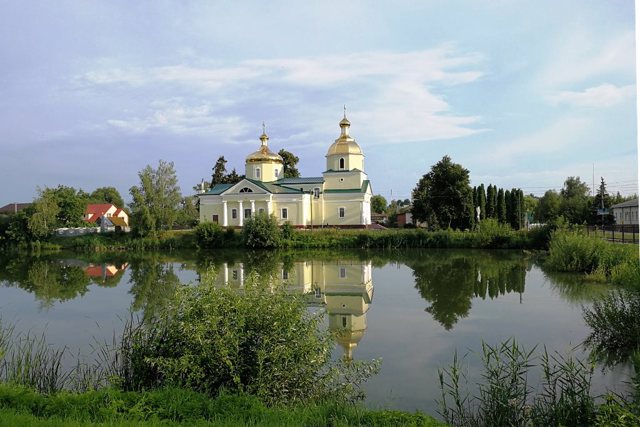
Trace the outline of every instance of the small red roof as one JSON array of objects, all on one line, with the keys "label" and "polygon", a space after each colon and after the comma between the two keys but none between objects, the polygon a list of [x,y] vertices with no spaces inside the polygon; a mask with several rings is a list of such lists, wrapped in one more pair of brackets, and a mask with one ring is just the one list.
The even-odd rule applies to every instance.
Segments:
[{"label": "small red roof", "polygon": [[120,208],[116,208],[118,209],[114,212],[113,216],[118,216],[123,210]]},{"label": "small red roof", "polygon": [[88,204],[86,209],[85,214],[95,214],[99,216],[101,216],[107,212],[111,207],[116,207],[112,204]]}]

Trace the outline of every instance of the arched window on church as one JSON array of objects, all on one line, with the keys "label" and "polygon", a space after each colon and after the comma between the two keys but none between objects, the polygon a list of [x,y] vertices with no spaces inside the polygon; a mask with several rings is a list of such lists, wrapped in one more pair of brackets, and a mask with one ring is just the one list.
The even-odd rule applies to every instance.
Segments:
[{"label": "arched window on church", "polygon": [[260,179],[261,175],[261,171],[259,167],[256,167],[255,170],[255,175],[256,179]]},{"label": "arched window on church", "polygon": [[345,160],[344,158],[340,158],[339,163],[339,169],[345,169]]},{"label": "arched window on church", "polygon": [[243,188],[238,192],[243,193],[250,193],[254,191],[250,188],[245,187]]}]

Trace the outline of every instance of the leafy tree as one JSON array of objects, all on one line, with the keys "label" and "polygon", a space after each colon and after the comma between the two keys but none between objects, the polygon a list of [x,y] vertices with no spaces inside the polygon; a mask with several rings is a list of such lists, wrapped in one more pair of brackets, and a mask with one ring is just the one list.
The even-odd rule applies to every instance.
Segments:
[{"label": "leafy tree", "polygon": [[199,220],[199,212],[197,204],[199,200],[197,196],[188,196],[182,198],[175,223],[182,228],[191,228],[197,225]]},{"label": "leafy tree", "polygon": [[575,177],[571,176],[566,179],[563,188],[560,193],[561,197],[561,201],[560,210],[562,215],[566,217],[569,222],[575,224],[580,224],[588,220],[590,212],[589,210],[590,204],[588,193],[589,193],[589,189],[588,185],[580,180],[580,177]]},{"label": "leafy tree", "polygon": [[374,195],[371,199],[371,208],[372,212],[378,213],[382,213],[386,210],[387,206],[387,202],[385,198],[381,195]]},{"label": "leafy tree", "polygon": [[119,208],[124,208],[124,202],[118,190],[114,187],[100,187],[95,190],[90,194],[89,198],[91,202],[96,203],[110,203],[114,205]]},{"label": "leafy tree", "polygon": [[412,192],[413,200],[412,214],[416,221],[427,221],[430,228],[457,228],[462,229],[470,227],[469,218],[469,204],[471,200],[470,194],[471,190],[469,183],[469,171],[458,164],[452,162],[449,156],[444,156],[439,162],[432,166],[431,171],[422,177]]},{"label": "leafy tree", "polygon": [[37,203],[39,199],[47,198],[51,202],[56,204],[58,208],[55,218],[55,222],[52,228],[61,227],[72,227],[85,225],[83,221],[86,206],[90,196],[82,190],[77,190],[74,188],[60,185],[55,188],[46,188],[43,190],[39,190],[39,198],[34,202]]},{"label": "leafy tree", "polygon": [[534,214],[536,221],[544,223],[550,222],[556,219],[560,214],[561,197],[555,190],[547,190],[544,195],[540,198]]},{"label": "leafy tree", "polygon": [[60,212],[60,208],[52,192],[41,192],[41,196],[35,201],[31,207],[32,209],[27,220],[27,226],[30,236],[36,240],[43,239],[50,235],[57,226],[57,218]]},{"label": "leafy tree", "polygon": [[300,174],[296,166],[299,161],[299,158],[287,150],[281,149],[278,153],[283,159],[284,164],[283,167],[283,178],[292,178],[299,177]]},{"label": "leafy tree", "polygon": [[160,159],[157,170],[148,165],[138,173],[140,180],[140,185],[131,187],[130,192],[133,199],[131,206],[134,221],[133,226],[135,231],[140,235],[152,234],[158,230],[171,228],[177,217],[181,197],[173,162],[166,162]]}]

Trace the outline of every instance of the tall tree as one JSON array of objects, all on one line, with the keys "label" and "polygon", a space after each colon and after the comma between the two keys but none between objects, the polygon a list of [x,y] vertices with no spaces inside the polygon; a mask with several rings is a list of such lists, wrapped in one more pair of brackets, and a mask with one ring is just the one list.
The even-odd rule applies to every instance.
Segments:
[{"label": "tall tree", "polygon": [[166,162],[160,159],[157,170],[148,165],[138,173],[141,185],[131,187],[130,192],[133,199],[131,206],[134,230],[141,235],[151,234],[156,231],[171,228],[177,216],[181,197],[173,162]]},{"label": "tall tree", "polygon": [[592,213],[591,220],[590,222],[596,224],[611,224],[614,220],[612,213],[604,214],[598,210],[609,209],[612,205],[612,200],[606,189],[606,184],[603,177],[601,177],[601,181],[599,189],[593,200],[591,209]]},{"label": "tall tree", "polygon": [[387,206],[387,202],[385,198],[381,195],[374,195],[371,199],[371,211],[377,213],[382,213],[386,210]]},{"label": "tall tree", "polygon": [[241,181],[246,176],[242,175],[238,175],[235,169],[235,167],[229,174],[224,177],[223,182],[225,183],[234,184]]},{"label": "tall tree", "polygon": [[60,213],[60,208],[54,194],[45,190],[40,192],[40,197],[36,199],[30,208],[32,209],[28,218],[27,227],[31,238],[38,240],[45,238],[51,234],[58,224],[57,218]]},{"label": "tall tree", "polygon": [[91,202],[96,203],[110,203],[114,205],[119,208],[124,208],[124,202],[118,190],[114,187],[100,187],[95,190],[91,193],[89,198]]},{"label": "tall tree", "polygon": [[486,217],[489,218],[496,218],[497,216],[496,207],[497,209],[497,200],[496,187],[491,184],[487,187],[487,195],[486,208],[487,212]]},{"label": "tall tree", "polygon": [[54,188],[46,188],[39,193],[41,198],[47,196],[52,198],[59,208],[56,218],[56,227],[74,227],[83,225],[83,219],[89,195],[82,190],[76,190],[75,188],[61,185]]},{"label": "tall tree", "polygon": [[283,178],[292,178],[299,177],[300,174],[296,166],[300,159],[292,153],[282,148],[278,153],[283,159],[284,164],[283,165]]},{"label": "tall tree", "polygon": [[472,199],[470,194],[471,190],[469,183],[469,171],[458,164],[452,162],[450,156],[445,156],[433,166],[430,171],[421,178],[412,192],[413,200],[412,213],[417,222],[427,221],[429,228],[455,228],[462,229],[470,227],[469,218],[470,209],[468,205]]},{"label": "tall tree", "polygon": [[484,184],[480,184],[477,189],[477,195],[476,197],[478,205],[476,205],[480,207],[480,218],[481,220],[486,218],[486,196]]},{"label": "tall tree", "polygon": [[212,169],[213,173],[212,174],[212,178],[210,184],[210,188],[213,188],[216,184],[225,183],[226,171],[226,165],[227,161],[224,156],[220,156]]},{"label": "tall tree", "polygon": [[507,213],[505,198],[505,194],[504,189],[500,188],[497,193],[496,212],[497,218],[500,223],[506,223]]}]

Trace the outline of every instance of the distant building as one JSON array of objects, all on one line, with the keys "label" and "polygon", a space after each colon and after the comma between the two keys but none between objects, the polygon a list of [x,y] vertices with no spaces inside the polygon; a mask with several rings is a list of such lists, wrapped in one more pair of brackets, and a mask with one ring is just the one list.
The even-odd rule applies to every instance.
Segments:
[{"label": "distant building", "polygon": [[614,205],[611,208],[615,221],[616,225],[639,225],[639,212],[638,208],[639,204],[637,197],[636,199],[631,200]]},{"label": "distant building", "polygon": [[119,208],[112,204],[89,204],[86,209],[84,219],[86,222],[100,225],[102,231],[112,231],[116,230],[121,231],[129,231],[129,218],[127,213],[121,208]]},{"label": "distant building", "polygon": [[262,144],[257,151],[247,156],[245,166],[245,178],[236,184],[216,184],[209,190],[198,195],[200,203],[200,222],[214,222],[226,227],[242,227],[245,220],[260,212],[275,216],[281,224],[288,223],[300,227],[326,226],[337,227],[364,227],[371,224],[371,213],[370,202],[372,194],[371,184],[364,170],[364,154],[355,140],[349,134],[350,121],[345,117],[340,122],[341,134],[329,148],[326,155],[326,170],[318,177],[283,178],[283,159],[268,148],[269,138],[264,131],[260,138]]},{"label": "distant building", "polygon": [[5,214],[7,215],[16,214],[21,211],[30,206],[33,203],[10,203],[0,208],[0,214]]}]

